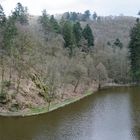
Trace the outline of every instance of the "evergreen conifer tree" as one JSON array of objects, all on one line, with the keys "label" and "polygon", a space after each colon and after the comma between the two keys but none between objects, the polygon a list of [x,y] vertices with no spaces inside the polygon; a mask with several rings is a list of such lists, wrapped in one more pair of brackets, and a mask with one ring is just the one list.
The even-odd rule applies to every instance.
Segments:
[{"label": "evergreen conifer tree", "polygon": [[138,20],[137,22],[133,28],[132,29],[130,35],[129,51],[130,53],[131,69],[133,78],[134,81],[139,82],[140,82],[140,23]]},{"label": "evergreen conifer tree", "polygon": [[65,41],[65,46],[67,49],[68,47],[70,51],[70,55],[74,54],[73,53],[73,49],[75,45],[75,41],[73,33],[73,28],[71,22],[67,21],[66,21],[63,27],[63,37]]},{"label": "evergreen conifer tree", "polygon": [[91,29],[89,25],[87,24],[83,31],[83,35],[85,39],[86,39],[88,43],[88,47],[94,46],[94,37]]},{"label": "evergreen conifer tree", "polygon": [[20,3],[17,3],[17,5],[14,12],[12,13],[12,17],[17,21],[21,23],[19,24],[28,24],[28,15],[27,10],[28,12],[27,7],[22,7],[24,6]]},{"label": "evergreen conifer tree", "polygon": [[73,31],[76,43],[76,44],[79,48],[79,43],[82,37],[82,30],[81,26],[79,22],[76,22],[73,26]]},{"label": "evergreen conifer tree", "polygon": [[53,29],[56,33],[60,33],[60,29],[59,25],[57,21],[54,17],[53,14],[50,18],[50,23]]}]

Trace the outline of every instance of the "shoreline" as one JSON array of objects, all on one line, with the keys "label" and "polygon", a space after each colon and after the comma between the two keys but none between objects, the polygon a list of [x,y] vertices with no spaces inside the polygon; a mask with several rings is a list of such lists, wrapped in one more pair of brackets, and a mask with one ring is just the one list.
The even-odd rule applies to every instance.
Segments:
[{"label": "shoreline", "polygon": [[84,98],[89,96],[103,89],[111,88],[116,87],[126,87],[137,86],[133,84],[119,84],[109,83],[107,84],[106,84],[100,87],[102,88],[99,89],[97,88],[92,91],[87,91],[83,94],[80,95],[82,96],[74,97],[66,99],[60,103],[51,104],[49,111],[48,112],[48,107],[46,106],[41,108],[37,107],[39,108],[34,108],[29,111],[25,112],[20,111],[18,112],[0,112],[0,116],[3,117],[25,117],[38,115],[48,113],[58,109],[64,107],[68,105],[76,102],[83,99]]},{"label": "shoreline", "polygon": [[111,88],[116,87],[133,87],[138,85],[133,83],[131,84],[120,84],[112,83],[108,83],[103,85],[102,84],[101,89],[105,89],[109,88],[113,87]]},{"label": "shoreline", "polygon": [[42,108],[34,108],[27,112],[19,112],[21,111],[17,112],[6,112],[4,113],[0,112],[0,116],[3,117],[25,117],[38,115],[48,113],[58,109],[64,107],[68,105],[76,102],[84,98],[93,94],[98,91],[97,89],[93,91],[88,91],[84,94],[78,97],[65,99],[63,102],[54,104],[51,105],[49,110],[48,112],[48,108],[47,106]]}]

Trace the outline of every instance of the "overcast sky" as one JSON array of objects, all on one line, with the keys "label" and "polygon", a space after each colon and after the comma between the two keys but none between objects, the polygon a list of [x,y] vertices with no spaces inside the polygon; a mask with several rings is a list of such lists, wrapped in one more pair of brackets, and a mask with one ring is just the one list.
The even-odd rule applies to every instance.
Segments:
[{"label": "overcast sky", "polygon": [[0,0],[0,2],[2,5],[6,13],[8,15],[15,6],[17,2],[21,2],[23,5],[28,7],[29,11],[30,14],[37,15],[41,15],[41,11],[44,9],[46,9],[49,14],[64,13],[62,12],[71,11],[82,12],[88,9],[93,13],[93,11],[96,11],[98,15],[104,16],[113,15],[118,15],[122,14],[128,16],[136,16],[138,12],[140,9],[140,0]]}]

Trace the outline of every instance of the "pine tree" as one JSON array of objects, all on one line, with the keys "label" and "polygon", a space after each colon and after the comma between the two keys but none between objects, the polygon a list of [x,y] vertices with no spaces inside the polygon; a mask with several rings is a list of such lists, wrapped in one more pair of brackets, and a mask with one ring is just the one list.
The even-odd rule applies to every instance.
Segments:
[{"label": "pine tree", "polygon": [[21,23],[19,24],[28,24],[28,14],[27,10],[28,12],[27,7],[22,7],[24,6],[20,3],[17,3],[17,5],[14,12],[13,11],[12,15],[16,22],[17,21]]},{"label": "pine tree", "polygon": [[54,17],[53,14],[50,18],[50,23],[52,27],[52,29],[55,31],[53,32],[60,33],[60,27],[57,21]]},{"label": "pine tree", "polygon": [[97,20],[98,17],[96,12],[94,12],[92,16],[93,18],[93,20]]},{"label": "pine tree", "polygon": [[73,31],[76,43],[76,44],[79,48],[79,43],[82,37],[82,31],[81,24],[78,22],[76,22],[73,26]]},{"label": "pine tree", "polygon": [[76,21],[78,18],[78,16],[76,12],[71,12],[70,15],[70,20],[72,21]]},{"label": "pine tree", "polygon": [[3,97],[4,87],[3,85],[4,81],[4,75],[5,71],[4,62],[5,49],[3,39],[4,41],[3,33],[4,35],[6,22],[6,17],[3,9],[1,5],[0,6],[0,36],[1,34],[0,39],[0,57],[1,71],[2,69],[1,76],[1,86],[0,97],[1,99],[1,94]]},{"label": "pine tree", "polygon": [[6,23],[6,17],[2,6],[0,4],[0,25],[1,27],[5,25],[4,24]]},{"label": "pine tree", "polygon": [[17,33],[17,29],[15,23],[15,22],[12,17],[9,17],[7,20],[5,27],[5,30],[3,36],[4,34],[4,45],[6,49],[10,48],[12,43],[11,41],[12,41]]},{"label": "pine tree", "polygon": [[63,27],[63,34],[62,32],[63,36],[63,37],[65,41],[65,46],[67,49],[68,47],[70,51],[70,55],[74,54],[73,53],[73,49],[75,45],[75,41],[73,33],[73,29],[72,24],[68,21],[66,21]]},{"label": "pine tree", "polygon": [[69,12],[65,12],[62,16],[62,18],[66,20],[70,20],[70,13]]},{"label": "pine tree", "polygon": [[83,31],[83,35],[85,39],[86,39],[88,43],[88,47],[91,48],[89,47],[94,46],[94,35],[93,37],[92,31],[89,25],[87,24]]},{"label": "pine tree", "polygon": [[89,19],[90,17],[90,11],[88,10],[86,10],[83,15],[82,18],[83,21],[85,21]]},{"label": "pine tree", "polygon": [[47,14],[46,10],[43,10],[42,12],[42,16],[40,16],[39,21],[41,24],[45,33],[46,35],[47,33],[50,29],[51,28],[48,14]]},{"label": "pine tree", "polygon": [[133,78],[134,81],[139,82],[140,82],[140,23],[138,20],[137,22],[133,28],[132,29],[130,35],[129,51],[130,53],[131,69]]},{"label": "pine tree", "polygon": [[10,69],[9,76],[9,82],[11,82],[12,74],[13,57],[13,51],[15,47],[14,40],[16,37],[17,33],[17,29],[15,23],[15,22],[12,17],[9,17],[7,20],[4,33],[3,36],[4,36],[3,41],[6,52],[6,53],[10,58],[11,63],[10,64],[9,71]]},{"label": "pine tree", "polygon": [[121,50],[123,47],[123,45],[119,38],[117,38],[114,43],[114,45],[120,48]]}]

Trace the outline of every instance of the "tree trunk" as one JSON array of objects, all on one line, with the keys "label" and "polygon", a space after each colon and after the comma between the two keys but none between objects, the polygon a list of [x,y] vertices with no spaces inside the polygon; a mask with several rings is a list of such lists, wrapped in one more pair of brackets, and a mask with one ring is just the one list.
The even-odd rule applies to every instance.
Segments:
[{"label": "tree trunk", "polygon": [[101,85],[99,81],[98,90],[102,89],[101,88]]},{"label": "tree trunk", "polygon": [[20,83],[21,79],[21,70],[18,75],[17,85],[17,89],[16,94],[20,93],[19,92]]},{"label": "tree trunk", "polygon": [[75,93],[80,81],[80,80],[79,78],[74,88],[74,91],[73,92]]},{"label": "tree trunk", "polygon": [[98,76],[100,77],[98,77],[99,79],[98,78],[99,82],[98,88],[100,91],[101,87],[101,83],[100,74],[100,72]]},{"label": "tree trunk", "polygon": [[61,94],[61,99],[65,98],[64,97],[64,93],[65,95],[64,88]]},{"label": "tree trunk", "polygon": [[4,64],[3,60],[4,62],[3,58],[4,60],[3,55],[1,55],[1,65],[2,69],[1,82],[1,95],[3,93],[4,85],[3,86],[4,79],[5,67],[4,69]]},{"label": "tree trunk", "polygon": [[10,67],[9,78],[9,82],[11,82],[12,76],[12,67],[10,63]]},{"label": "tree trunk", "polygon": [[49,100],[48,105],[48,112],[50,109],[51,102]]},{"label": "tree trunk", "polygon": [[10,66],[9,78],[9,82],[11,82],[12,76],[12,65],[14,64],[12,52],[11,47],[10,49],[10,57],[11,61]]}]

